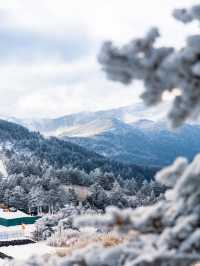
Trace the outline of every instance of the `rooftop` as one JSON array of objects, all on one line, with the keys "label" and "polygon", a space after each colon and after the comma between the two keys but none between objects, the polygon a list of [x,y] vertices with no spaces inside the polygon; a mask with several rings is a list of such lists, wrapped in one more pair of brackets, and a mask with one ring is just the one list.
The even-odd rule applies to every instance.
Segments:
[{"label": "rooftop", "polygon": [[26,217],[30,217],[30,215],[28,215],[25,213],[21,211],[17,210],[16,212],[12,212],[8,210],[5,210],[0,208],[0,218],[7,219],[13,219]]}]

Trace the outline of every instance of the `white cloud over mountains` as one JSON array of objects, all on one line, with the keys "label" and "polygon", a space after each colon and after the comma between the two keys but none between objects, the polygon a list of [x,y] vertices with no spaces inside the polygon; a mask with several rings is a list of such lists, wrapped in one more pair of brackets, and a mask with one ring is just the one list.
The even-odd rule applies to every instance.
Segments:
[{"label": "white cloud over mountains", "polygon": [[180,47],[192,26],[185,29],[181,24],[175,22],[170,16],[172,9],[177,6],[188,6],[188,2],[194,3],[198,1],[183,0],[179,1],[169,0],[162,1],[162,7],[160,0],[149,1],[143,0],[138,1],[132,0],[56,0],[0,0],[0,69],[1,73],[0,80],[0,115],[27,117],[53,117],[79,111],[103,109],[126,105],[138,100],[138,96],[142,89],[141,84],[136,83],[126,88],[120,85],[107,81],[96,61],[96,55],[102,42],[107,39],[111,39],[118,43],[122,44],[132,38],[142,35],[150,26],[159,25],[163,34],[165,42]]}]

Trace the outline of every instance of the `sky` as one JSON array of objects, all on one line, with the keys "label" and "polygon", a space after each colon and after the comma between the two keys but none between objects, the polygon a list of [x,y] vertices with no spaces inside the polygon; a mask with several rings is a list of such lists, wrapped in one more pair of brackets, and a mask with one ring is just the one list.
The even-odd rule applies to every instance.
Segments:
[{"label": "sky", "polygon": [[195,0],[150,0],[68,0],[0,0],[0,117],[12,116],[22,118],[42,118],[47,117],[52,118],[76,112],[102,110],[133,104],[141,100],[139,96],[144,88],[140,82],[135,82],[127,87],[107,80],[97,61],[97,56],[103,41],[112,40],[117,44],[122,45],[134,38],[143,36],[151,26],[159,26],[162,37],[158,44],[172,45],[178,48],[182,46],[187,35],[198,30],[195,24],[184,27],[181,23],[175,21],[171,15],[173,9],[177,7],[185,7],[200,2]]}]

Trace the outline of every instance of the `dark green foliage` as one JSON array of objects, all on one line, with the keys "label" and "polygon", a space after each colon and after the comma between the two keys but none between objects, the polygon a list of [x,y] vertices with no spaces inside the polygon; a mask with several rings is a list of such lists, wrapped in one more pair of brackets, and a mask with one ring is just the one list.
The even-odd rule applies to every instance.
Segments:
[{"label": "dark green foliage", "polygon": [[[151,196],[151,200],[154,200],[154,195],[159,196],[160,193],[158,185],[153,183],[154,187],[148,187],[149,182],[143,183],[146,179],[151,180],[153,170],[148,168],[143,168],[139,166],[129,165],[109,160],[104,157],[80,147],[80,146],[53,138],[46,139],[38,133],[30,132],[24,128],[15,124],[3,121],[0,121],[0,137],[2,149],[2,153],[6,159],[5,160],[8,177],[0,176],[0,200],[10,206],[34,213],[37,213],[42,211],[51,213],[70,203],[77,205],[79,201],[73,186],[78,186],[91,187],[87,190],[90,191],[83,203],[86,206],[90,206],[93,208],[104,209],[109,205],[116,205],[122,208],[130,206],[133,207],[144,204],[148,204]],[[147,201],[144,201],[145,193],[149,188],[149,197]],[[139,200],[130,197],[138,195]]]},{"label": "dark green foliage", "polygon": [[[57,139],[52,137],[48,139],[44,138],[41,134],[35,132],[31,132],[25,128],[16,124],[12,123],[0,119],[0,141],[4,144],[10,142],[12,145],[12,149],[22,152],[31,152],[33,156],[44,162],[44,161],[58,169],[66,166],[70,165],[74,168],[84,169],[87,173],[99,167],[103,172],[113,172],[115,176],[119,175],[126,179],[126,178],[139,177],[150,180],[158,169],[149,167],[144,167],[132,164],[127,164],[111,160],[100,155],[94,152],[90,151],[75,144]],[[13,153],[9,150],[7,150],[7,156]]]}]

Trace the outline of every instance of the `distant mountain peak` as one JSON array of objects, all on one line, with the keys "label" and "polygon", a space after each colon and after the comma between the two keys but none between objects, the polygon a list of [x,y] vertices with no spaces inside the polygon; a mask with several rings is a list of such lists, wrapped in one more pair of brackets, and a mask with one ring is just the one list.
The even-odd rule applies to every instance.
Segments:
[{"label": "distant mountain peak", "polygon": [[147,108],[141,103],[137,103],[132,105],[113,109],[93,112],[81,112],[60,117],[52,119],[19,119],[11,118],[7,120],[23,125],[33,131],[38,131],[43,134],[47,136],[65,137],[86,137],[98,135],[102,133],[117,127],[124,130],[128,125],[133,123],[139,120],[152,120],[157,121],[163,118],[163,111],[167,108],[160,108],[160,111],[154,108]]}]

